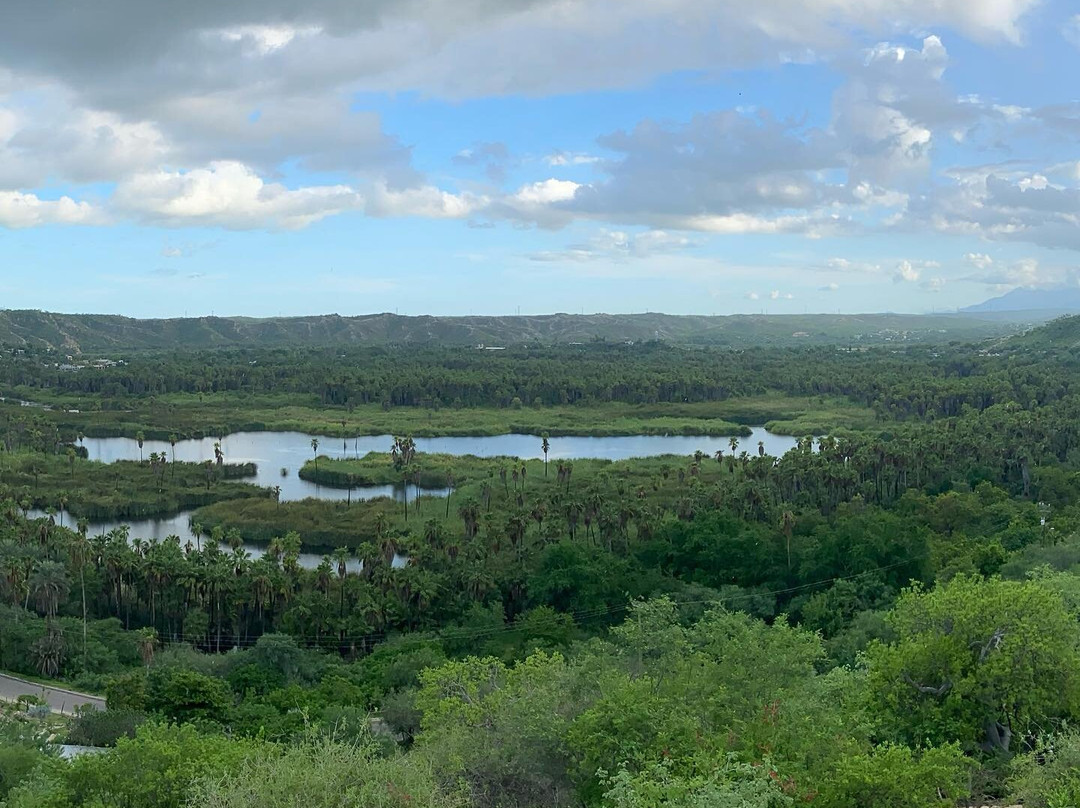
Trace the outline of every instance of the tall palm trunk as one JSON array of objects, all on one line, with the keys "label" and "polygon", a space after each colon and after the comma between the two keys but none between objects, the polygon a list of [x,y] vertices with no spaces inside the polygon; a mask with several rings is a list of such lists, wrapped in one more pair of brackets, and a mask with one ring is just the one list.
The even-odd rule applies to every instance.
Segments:
[{"label": "tall palm trunk", "polygon": [[83,627],[82,649],[83,653],[83,664],[85,670],[87,658],[87,607],[85,577],[85,564],[80,564],[80,580],[82,601]]}]

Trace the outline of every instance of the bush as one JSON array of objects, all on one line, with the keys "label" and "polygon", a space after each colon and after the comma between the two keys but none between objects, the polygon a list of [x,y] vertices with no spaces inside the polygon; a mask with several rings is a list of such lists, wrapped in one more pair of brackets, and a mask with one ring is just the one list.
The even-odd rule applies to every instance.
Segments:
[{"label": "bush", "polygon": [[380,758],[374,744],[345,744],[319,740],[291,747],[279,755],[263,755],[249,759],[237,769],[229,771],[224,778],[202,779],[192,803],[200,808],[284,808],[301,805],[311,808],[336,808],[347,805],[369,808],[438,808],[453,804],[440,793],[429,768],[419,761],[400,757]]},{"label": "bush", "polygon": [[146,694],[146,709],[151,712],[157,712],[169,719],[181,723],[192,721],[210,721],[226,724],[233,705],[232,695],[226,683],[219,679],[213,678],[191,671],[168,669],[153,669],[147,677]]},{"label": "bush", "polygon": [[1048,741],[1034,752],[1020,756],[1014,762],[1009,787],[1013,799],[1021,801],[1028,808],[1074,808],[1080,804],[1080,733],[1073,732]]},{"label": "bush", "polygon": [[901,746],[886,745],[867,754],[839,759],[829,782],[822,787],[820,798],[814,803],[822,808],[952,808],[960,799],[969,795],[971,763],[963,754],[957,744],[917,751]]},{"label": "bush", "polygon": [[110,709],[105,711],[93,711],[85,713],[72,722],[67,739],[70,744],[99,747],[110,747],[115,745],[120,737],[134,738],[138,727],[146,721],[146,715],[139,711]]},{"label": "bush", "polygon": [[17,744],[0,746],[0,804],[5,800],[9,792],[32,773],[46,757],[41,751],[29,745]]},{"label": "bush", "polygon": [[[134,808],[179,808],[188,804],[191,785],[201,778],[219,778],[238,767],[242,761],[262,747],[252,742],[218,736],[201,735],[193,726],[170,726],[147,723],[138,729],[134,739],[122,738],[109,753],[76,758],[61,775],[66,790],[71,796],[70,805]],[[39,805],[28,800],[27,805]]]}]

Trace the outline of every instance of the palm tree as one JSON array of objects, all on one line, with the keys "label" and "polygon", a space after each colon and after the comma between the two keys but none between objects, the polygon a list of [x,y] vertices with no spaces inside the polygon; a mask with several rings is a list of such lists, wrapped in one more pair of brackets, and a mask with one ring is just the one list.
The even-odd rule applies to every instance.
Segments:
[{"label": "palm tree", "polygon": [[548,463],[548,455],[550,447],[549,437],[549,433],[545,432],[542,435],[542,441],[541,446],[544,457],[544,476],[547,477]]},{"label": "palm tree", "polygon": [[139,653],[146,667],[149,668],[154,658],[155,649],[158,642],[158,638],[156,630],[151,627],[142,627],[137,633],[137,641]]},{"label": "palm tree", "polygon": [[175,447],[178,441],[178,437],[175,433],[169,434],[169,441],[171,445],[172,449],[172,478],[175,479],[175,465],[176,461],[175,452]]},{"label": "palm tree", "polygon": [[314,455],[314,459],[316,478],[316,483],[318,478],[318,455],[319,439],[316,437],[312,437],[310,443]]},{"label": "palm tree", "polygon": [[470,498],[465,500],[459,507],[459,514],[463,520],[466,539],[470,539],[475,536],[478,529],[480,513],[479,507],[475,501]]},{"label": "palm tree", "polygon": [[791,568],[791,540],[794,526],[796,521],[793,513],[789,509],[782,512],[781,521],[781,528],[786,540],[787,568],[790,573]]},{"label": "palm tree", "polygon": [[78,569],[80,580],[82,607],[83,633],[83,658],[85,667],[87,648],[87,606],[85,576],[85,567],[89,562],[93,549],[87,538],[88,528],[88,522],[84,519],[79,519],[77,534],[69,546],[69,555],[72,565]]},{"label": "palm tree", "polygon": [[76,455],[74,448],[68,447],[66,454],[69,465],[70,474],[73,481],[74,479],[74,467]]},{"label": "palm tree", "polygon": [[340,596],[339,609],[340,637],[340,641],[344,641],[345,624],[344,622],[345,600],[345,584],[347,573],[347,564],[349,557],[349,550],[345,547],[339,547],[333,553],[331,557],[336,566],[339,582]]},{"label": "palm tree", "polygon": [[143,460],[143,454],[142,454],[144,445],[145,437],[144,433],[141,430],[137,432],[136,437],[137,444],[140,451],[140,464]]},{"label": "palm tree", "polygon": [[51,622],[58,610],[61,602],[66,599],[70,590],[66,570],[63,564],[59,562],[46,560],[40,563],[30,578],[29,583],[30,592],[33,596],[40,610],[44,612],[47,620]]}]

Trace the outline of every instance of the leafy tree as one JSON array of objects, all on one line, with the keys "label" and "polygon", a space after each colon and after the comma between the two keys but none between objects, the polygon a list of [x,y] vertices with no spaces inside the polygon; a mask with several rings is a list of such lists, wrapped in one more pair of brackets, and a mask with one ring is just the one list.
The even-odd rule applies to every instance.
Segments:
[{"label": "leafy tree", "polygon": [[226,723],[233,704],[232,696],[226,684],[219,679],[203,675],[194,671],[165,668],[152,668],[147,677],[145,709],[158,713],[176,722],[203,721]]},{"label": "leafy tree", "polygon": [[1052,718],[1067,715],[1080,705],[1080,629],[1059,595],[1034,581],[1017,582],[961,576],[930,591],[917,586],[903,593],[888,618],[897,638],[893,642],[873,644],[868,652],[871,686],[887,725],[910,742],[946,743],[957,740],[969,750],[979,746],[989,751],[1009,751],[1013,735],[1026,736]]}]

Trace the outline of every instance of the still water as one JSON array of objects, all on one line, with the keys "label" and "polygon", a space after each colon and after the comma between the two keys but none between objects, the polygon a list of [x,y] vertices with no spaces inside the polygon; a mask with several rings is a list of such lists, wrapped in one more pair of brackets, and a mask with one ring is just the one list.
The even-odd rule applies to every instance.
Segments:
[{"label": "still water", "polygon": [[[362,436],[345,439],[291,432],[241,432],[226,436],[220,442],[225,461],[231,463],[254,462],[257,467],[256,476],[249,481],[261,486],[281,488],[281,501],[316,497],[330,499],[347,499],[346,490],[320,486],[299,478],[296,471],[314,455],[312,440],[318,440],[318,454],[334,458],[361,457],[370,452],[390,452],[393,440],[391,435]],[[619,460],[668,454],[690,455],[699,450],[711,455],[718,449],[729,451],[729,438],[716,436],[649,436],[586,437],[556,437],[550,439],[549,460],[588,458]],[[495,436],[420,438],[415,440],[418,452],[485,457],[505,456],[538,459],[543,457],[539,435],[507,434]],[[145,441],[141,453],[144,458],[152,452],[166,452],[168,457],[183,462],[201,462],[214,459],[214,437],[179,441],[174,450],[167,441]],[[92,461],[139,460],[141,450],[132,438],[85,438],[83,443]],[[740,449],[757,454],[759,440],[768,455],[780,456],[795,445],[795,438],[773,434],[761,427],[755,427],[752,436],[738,439]],[[376,496],[394,496],[400,500],[404,492],[391,486],[373,486],[354,490],[353,498],[372,498]],[[445,491],[425,491],[425,495],[445,495]],[[416,495],[410,486],[410,499]]]},{"label": "still water", "polygon": [[[142,520],[129,520],[121,522],[90,522],[88,536],[96,536],[126,525],[129,530],[129,540],[139,539],[163,541],[170,536],[178,536],[183,547],[189,540],[194,547],[201,547],[211,541],[208,537],[195,535],[191,528],[191,511],[186,511],[170,517]],[[299,565],[306,569],[316,569],[323,558],[323,553],[301,552],[298,558]],[[244,542],[242,549],[248,553],[253,561],[266,553],[266,545]],[[73,529],[77,525],[77,519],[65,511],[55,513],[56,523]],[[357,558],[350,558],[347,565],[350,572],[358,572],[363,565]],[[408,557],[396,555],[391,564],[395,567],[404,567],[408,561]],[[28,512],[29,518],[41,518],[47,515],[43,511],[32,510]],[[231,553],[232,549],[227,543],[218,543],[224,553]]]},{"label": "still water", "polygon": [[[318,439],[318,454],[332,458],[361,457],[370,452],[389,452],[393,439],[391,435],[361,436],[345,439],[294,432],[242,432],[225,436],[220,442],[226,463],[256,463],[256,475],[247,481],[266,487],[280,486],[282,502],[310,497],[345,500],[350,493],[300,479],[296,471],[313,456],[312,439]],[[699,450],[712,456],[719,448],[730,453],[729,438],[716,436],[672,436],[560,437],[550,438],[549,460],[592,458],[616,460],[669,454],[687,456]],[[540,436],[515,434],[497,436],[416,438],[418,452],[485,457],[508,456],[539,460],[543,455]],[[157,451],[182,462],[201,462],[214,459],[214,437],[179,441],[174,450],[168,442],[145,440],[141,452],[136,440],[128,438],[87,438],[83,442],[90,459],[105,462],[139,459]],[[162,540],[171,535],[180,536],[181,543],[206,541],[206,537],[196,537],[191,530],[189,511],[169,518],[128,521],[131,538]],[[772,434],[761,427],[754,427],[751,436],[738,438],[740,449],[757,455],[759,440],[768,455],[780,456],[795,446],[796,438]],[[350,494],[356,500],[388,496],[400,501],[406,496],[414,501],[416,488],[386,485],[357,487]],[[317,567],[323,555],[303,552],[299,563],[309,569]],[[90,534],[95,535],[117,528],[119,523],[91,523]],[[247,543],[243,547],[254,559],[265,553],[265,546]],[[422,495],[445,496],[445,489],[421,489]],[[58,520],[71,527],[76,523],[69,514],[58,514]],[[402,566],[408,560],[398,556],[394,566]],[[351,569],[359,569],[359,562],[353,560]]]}]

